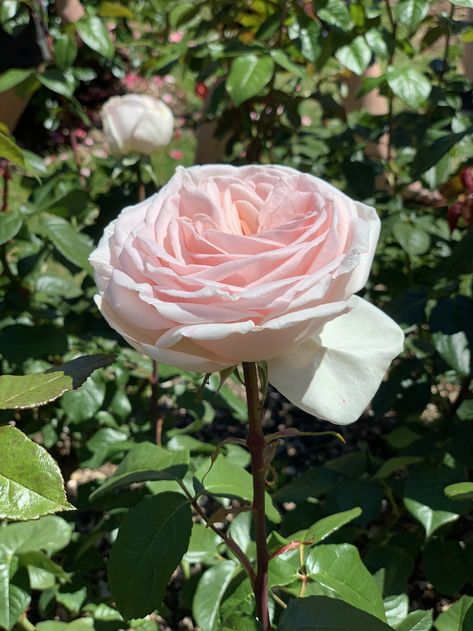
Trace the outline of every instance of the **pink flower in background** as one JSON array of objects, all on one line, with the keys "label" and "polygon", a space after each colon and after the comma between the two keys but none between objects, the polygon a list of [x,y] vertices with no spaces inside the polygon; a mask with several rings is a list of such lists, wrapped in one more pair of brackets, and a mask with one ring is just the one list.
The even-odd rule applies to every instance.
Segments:
[{"label": "pink flower in background", "polygon": [[171,43],[179,43],[182,41],[184,33],[181,31],[174,31],[176,32],[171,32],[167,40]]},{"label": "pink flower in background", "polygon": [[283,166],[246,166],[209,165],[187,169],[179,167],[169,182],[155,195],[135,206],[127,208],[109,225],[91,259],[99,292],[95,298],[104,317],[134,348],[163,363],[201,372],[217,371],[244,361],[267,361],[270,382],[300,408],[340,425],[356,421],[374,394],[391,360],[403,349],[403,334],[399,327],[379,309],[354,294],[366,284],[381,224],[374,209],[352,199],[322,180]]},{"label": "pink flower in background", "polygon": [[309,126],[312,124],[312,120],[310,116],[305,115],[301,117],[301,124],[304,126]]},{"label": "pink flower in background", "polygon": [[184,156],[184,155],[183,151],[179,150],[180,149],[170,150],[169,155],[170,157],[176,160],[181,160]]},{"label": "pink flower in background", "polygon": [[171,104],[174,103],[175,99],[175,98],[172,94],[168,93],[166,93],[161,96],[162,101],[167,104]]},{"label": "pink flower in background", "polygon": [[122,81],[126,88],[130,90],[134,90],[137,86],[141,81],[142,80],[140,76],[135,73],[127,73],[123,79]]}]

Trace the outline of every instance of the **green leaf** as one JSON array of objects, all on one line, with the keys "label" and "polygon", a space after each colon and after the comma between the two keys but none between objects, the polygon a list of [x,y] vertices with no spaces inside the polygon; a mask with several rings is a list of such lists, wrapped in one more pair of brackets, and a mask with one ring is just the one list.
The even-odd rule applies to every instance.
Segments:
[{"label": "green leaf", "polygon": [[453,4],[456,6],[464,7],[473,9],[473,0],[450,0],[452,3]]},{"label": "green leaf", "polygon": [[0,75],[0,93],[6,91],[11,88],[19,84],[30,76],[35,73],[35,69],[11,68],[5,72]]},{"label": "green leaf", "polygon": [[373,475],[373,479],[383,479],[389,477],[393,473],[401,468],[407,467],[409,465],[418,463],[422,461],[422,458],[418,456],[398,456],[390,458],[383,463],[377,472]]},{"label": "green leaf", "polygon": [[[252,476],[246,471],[240,467],[230,462],[224,457],[219,455],[209,470],[209,464],[205,463],[196,473],[196,477],[201,483],[206,492],[213,495],[218,496],[241,498],[251,503],[253,495],[253,485]],[[274,523],[279,523],[281,520],[280,514],[275,507],[270,496],[266,492],[266,517]]]},{"label": "green leaf", "polygon": [[20,167],[24,167],[24,155],[22,151],[18,146],[12,136],[1,131],[0,132],[0,158],[5,158],[13,164]]},{"label": "green leaf", "polygon": [[72,379],[61,372],[56,372],[52,373],[38,373],[29,375],[19,376],[4,375],[0,377],[0,409],[22,409],[40,406],[55,400],[68,390],[72,389]]},{"label": "green leaf", "polygon": [[317,15],[320,19],[327,23],[345,30],[349,28],[351,22],[350,13],[345,2],[342,0],[314,0],[313,4]]},{"label": "green leaf", "polygon": [[427,545],[422,555],[422,563],[426,579],[431,583],[436,591],[445,594],[452,596],[460,591],[468,578],[468,570],[466,556],[458,541],[449,540],[433,539]]},{"label": "green leaf", "polygon": [[10,555],[42,550],[50,555],[64,548],[69,544],[72,534],[72,527],[63,518],[56,516],[49,515],[41,518],[21,523],[9,524],[0,529],[0,545],[9,551]]},{"label": "green leaf", "polygon": [[431,90],[431,84],[424,74],[412,66],[402,67],[396,67],[390,66],[387,71],[386,76],[388,84],[394,95],[398,97],[410,107],[415,109],[421,106],[429,97]]},{"label": "green leaf", "polygon": [[47,213],[42,213],[38,232],[50,239],[53,244],[62,255],[69,261],[76,265],[80,268],[90,272],[91,268],[88,258],[92,250],[92,244],[90,239],[85,235],[77,231],[67,220],[55,215]]},{"label": "green leaf", "polygon": [[283,611],[277,631],[348,631],[391,631],[391,627],[377,618],[340,600],[329,598],[325,596],[311,596],[291,600],[287,609]]},{"label": "green leaf", "polygon": [[99,17],[94,16],[90,16],[80,20],[76,25],[77,31],[82,41],[91,49],[108,59],[112,59],[115,50],[114,45],[104,23]]},{"label": "green leaf", "polygon": [[265,56],[259,57],[254,54],[247,54],[236,58],[233,62],[228,76],[226,80],[226,88],[232,100],[237,106],[261,92],[271,79],[274,71],[274,60],[269,56]]},{"label": "green leaf", "polygon": [[445,493],[448,498],[455,500],[473,500],[473,482],[460,482],[447,486],[445,489]]},{"label": "green leaf", "polygon": [[429,234],[420,228],[406,222],[397,222],[393,228],[393,234],[403,249],[410,257],[425,254],[430,249],[431,241]]},{"label": "green leaf", "polygon": [[336,531],[360,516],[362,512],[361,508],[355,506],[355,508],[328,516],[321,519],[311,526],[308,530],[299,532],[291,536],[292,541],[294,539],[302,541],[313,541],[316,545]]},{"label": "green leaf", "polygon": [[130,510],[120,527],[117,539],[112,547],[108,569],[111,590],[120,612],[126,618],[144,617],[159,607],[165,594],[166,586],[171,576],[187,549],[192,527],[192,514],[189,502],[182,494],[166,492],[144,500]]},{"label": "green leaf", "polygon": [[291,61],[287,54],[283,51],[279,49],[270,50],[270,54],[274,61],[278,65],[285,70],[291,73],[301,77],[305,77],[305,72],[302,66],[300,66]]},{"label": "green leaf", "polygon": [[357,37],[349,44],[339,48],[335,54],[336,59],[340,62],[341,65],[347,68],[356,74],[361,75],[369,65],[372,56],[372,52],[364,37],[360,35]]},{"label": "green leaf", "polygon": [[11,426],[0,426],[0,519],[21,520],[35,519],[41,516],[60,511],[75,510],[67,501],[62,477],[58,465],[45,449],[27,438],[21,431]]},{"label": "green leaf", "polygon": [[12,629],[20,616],[25,610],[29,604],[30,600],[30,595],[25,591],[13,583],[10,583],[10,578],[12,558],[10,551],[0,545],[0,627],[8,630]]},{"label": "green leaf", "polygon": [[424,527],[428,537],[432,535],[438,528],[457,519],[462,511],[458,504],[444,496],[444,487],[459,481],[465,476],[459,471],[443,465],[436,467],[430,467],[426,466],[413,468],[409,473],[404,492],[404,503],[407,509]]},{"label": "green leaf", "polygon": [[415,178],[423,173],[439,162],[442,157],[446,154],[459,142],[473,133],[473,127],[468,127],[465,131],[448,134],[435,139],[431,144],[427,145],[421,146],[417,153],[413,163],[413,171],[412,176]]},{"label": "green leaf", "polygon": [[361,560],[358,551],[354,546],[347,544],[340,545],[328,544],[322,544],[311,549],[305,561],[306,571],[312,581],[316,583],[315,588],[318,594],[328,595],[342,600],[384,621],[385,617],[383,601],[375,581]]},{"label": "green leaf", "polygon": [[0,214],[0,245],[4,244],[14,238],[19,231],[22,226],[23,222],[23,218],[17,213],[13,211],[8,211]]},{"label": "green leaf", "polygon": [[220,538],[212,529],[207,527],[201,523],[196,522],[193,525],[189,546],[184,558],[188,562],[192,564],[197,563],[210,563],[218,558],[218,547],[221,542]]},{"label": "green leaf", "polygon": [[471,631],[473,628],[473,597],[464,595],[458,601],[454,603],[434,621],[434,626],[437,631]]},{"label": "green leaf", "polygon": [[74,423],[78,423],[92,418],[101,407],[104,401],[105,395],[105,385],[102,380],[94,376],[88,378],[82,387],[75,391],[70,391],[64,394],[60,404],[70,422]]},{"label": "green leaf", "polygon": [[55,38],[54,45],[55,63],[63,70],[73,65],[77,55],[78,49],[75,38],[65,34],[60,34]]},{"label": "green leaf", "polygon": [[106,480],[89,498],[93,500],[136,482],[159,480],[182,480],[188,470],[189,454],[185,450],[171,451],[148,442],[144,442],[136,445],[130,450],[113,475]]},{"label": "green leaf", "polygon": [[59,68],[53,67],[49,67],[43,72],[36,73],[36,77],[40,83],[52,91],[63,96],[71,98],[77,86],[77,82],[71,72],[63,71]]},{"label": "green leaf", "polygon": [[412,30],[427,16],[430,4],[430,0],[401,0],[394,5],[395,15],[400,23],[408,27]]},{"label": "green leaf", "polygon": [[463,376],[470,376],[470,370],[471,355],[468,343],[468,339],[463,331],[449,335],[439,332],[434,333],[432,337],[435,348],[449,366],[454,370]]},{"label": "green leaf", "polygon": [[108,1],[101,2],[98,12],[98,15],[102,17],[113,18],[133,18],[134,16],[132,11],[122,4],[114,2]]},{"label": "green leaf", "polygon": [[193,601],[193,614],[196,621],[203,631],[216,631],[220,630],[219,610],[221,602],[238,566],[232,561],[224,561],[206,570],[199,581]]},{"label": "green leaf", "polygon": [[396,631],[430,631],[432,626],[433,617],[432,614],[432,610],[419,610],[408,614],[404,620],[395,626]]}]

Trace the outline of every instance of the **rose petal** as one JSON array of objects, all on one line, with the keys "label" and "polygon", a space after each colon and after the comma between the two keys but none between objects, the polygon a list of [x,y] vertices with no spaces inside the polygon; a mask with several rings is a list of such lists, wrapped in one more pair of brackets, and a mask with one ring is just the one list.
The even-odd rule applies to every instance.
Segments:
[{"label": "rose petal", "polygon": [[353,296],[348,302],[352,310],[328,322],[319,333],[288,354],[268,361],[269,381],[296,406],[320,418],[342,425],[352,423],[358,419],[376,392],[391,361],[402,351],[404,336],[399,326],[379,309],[357,296]]}]

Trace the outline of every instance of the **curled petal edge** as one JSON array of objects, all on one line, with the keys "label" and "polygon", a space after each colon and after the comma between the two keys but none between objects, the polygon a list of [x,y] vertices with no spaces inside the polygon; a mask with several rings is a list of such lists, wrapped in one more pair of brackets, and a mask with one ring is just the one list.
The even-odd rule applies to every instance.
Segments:
[{"label": "curled petal edge", "polygon": [[295,405],[308,413],[338,425],[345,425],[355,422],[361,415],[375,394],[391,362],[403,349],[404,335],[400,327],[382,311],[358,296],[353,296],[348,302],[350,311],[328,322],[319,332],[287,354],[268,361],[269,382]]}]

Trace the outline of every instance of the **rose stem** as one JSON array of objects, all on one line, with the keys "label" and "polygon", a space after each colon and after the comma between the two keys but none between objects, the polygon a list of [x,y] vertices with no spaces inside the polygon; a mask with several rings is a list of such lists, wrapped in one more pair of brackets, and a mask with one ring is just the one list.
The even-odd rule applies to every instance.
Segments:
[{"label": "rose stem", "polygon": [[136,163],[136,173],[137,187],[138,201],[140,202],[145,200],[146,196],[145,186],[143,180],[142,175],[141,160],[141,156]]},{"label": "rose stem", "polygon": [[248,415],[249,423],[247,444],[251,457],[251,466],[253,481],[253,506],[257,558],[256,575],[254,586],[257,614],[264,631],[269,631],[270,625],[268,607],[268,570],[269,556],[266,538],[265,497],[266,475],[266,467],[264,454],[265,446],[265,441],[262,429],[262,417],[256,363],[243,362],[244,379],[245,383],[248,408]]}]

